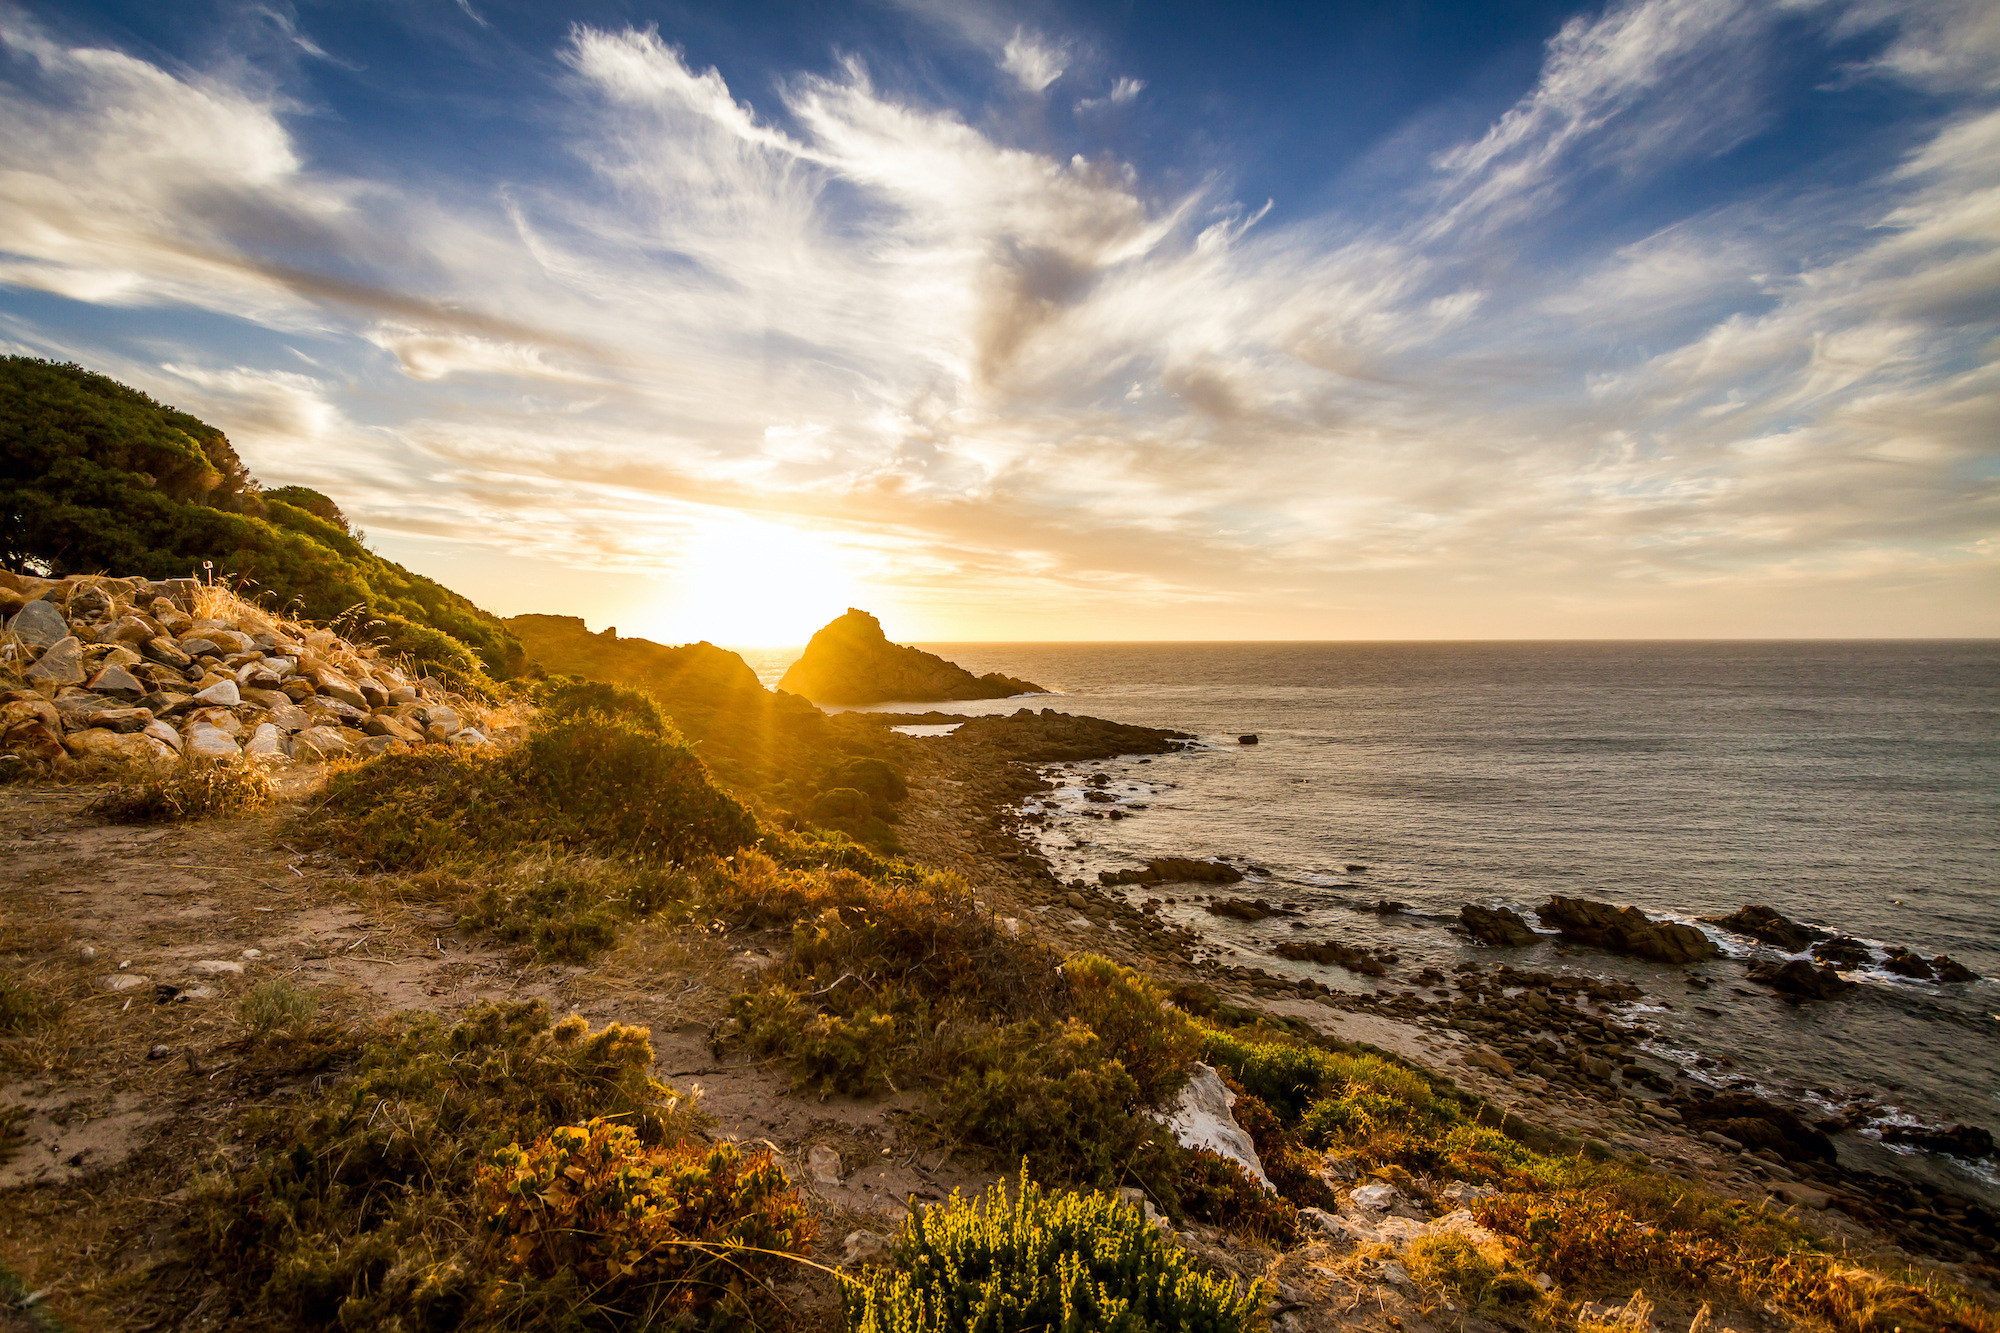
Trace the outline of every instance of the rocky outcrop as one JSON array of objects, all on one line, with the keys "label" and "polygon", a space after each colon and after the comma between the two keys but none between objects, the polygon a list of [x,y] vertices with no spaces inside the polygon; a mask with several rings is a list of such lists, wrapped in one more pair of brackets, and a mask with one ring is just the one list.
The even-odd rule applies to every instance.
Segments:
[{"label": "rocky outcrop", "polygon": [[1976,1126],[1960,1124],[1947,1127],[1888,1125],[1880,1130],[1883,1142],[1917,1147],[1925,1150],[1973,1160],[1992,1157],[1996,1150],[1995,1139],[1989,1130]]},{"label": "rocky outcrop", "polygon": [[974,700],[1047,693],[1040,685],[992,672],[978,677],[951,662],[918,649],[889,643],[875,615],[852,608],[813,635],[801,657],[783,675],[777,687],[819,703],[861,705],[901,700],[916,701]]},{"label": "rocky outcrop", "polygon": [[1555,895],[1536,911],[1542,923],[1559,931],[1565,937],[1612,951],[1672,964],[1696,963],[1721,953],[1697,927],[1650,919],[1633,907],[1620,908],[1589,900]]},{"label": "rocky outcrop", "polygon": [[1148,885],[1168,882],[1237,883],[1245,876],[1233,867],[1218,861],[1165,857],[1150,859],[1144,869],[1131,869],[1099,872],[1099,881],[1107,886],[1130,885]]},{"label": "rocky outcrop", "polygon": [[351,754],[368,755],[421,742],[487,745],[487,735],[468,721],[475,707],[428,678],[414,678],[375,651],[327,631],[285,622],[194,580],[156,581],[94,577],[46,580],[0,573],[0,604],[13,607],[0,648],[0,775],[134,777],[159,772],[184,757],[268,764]]},{"label": "rocky outcrop", "polygon": [[1813,945],[1811,952],[1814,958],[1823,963],[1834,965],[1843,970],[1851,970],[1866,966],[1873,960],[1874,952],[1866,943],[1850,937],[1837,936]]},{"label": "rocky outcrop", "polygon": [[1375,977],[1386,975],[1388,969],[1384,963],[1365,950],[1331,940],[1319,942],[1288,940],[1278,944],[1273,951],[1277,956],[1295,961],[1305,961],[1326,965],[1337,965],[1359,974]]},{"label": "rocky outcrop", "polygon": [[1467,902],[1461,909],[1459,921],[1469,934],[1480,943],[1501,947],[1522,947],[1534,943],[1539,937],[1520,915],[1505,907],[1491,909]]},{"label": "rocky outcrop", "polygon": [[1700,918],[1707,922],[1795,953],[1802,951],[1815,942],[1830,939],[1828,932],[1792,921],[1768,906],[1746,905],[1725,916]]},{"label": "rocky outcrop", "polygon": [[1749,1093],[1731,1092],[1709,1097],[1676,1098],[1670,1103],[1679,1113],[1691,1134],[1715,1133],[1752,1150],[1771,1150],[1788,1161],[1836,1162],[1835,1148],[1826,1135],[1806,1125],[1792,1110]]},{"label": "rocky outcrop", "polygon": [[994,752],[994,757],[1031,763],[1081,762],[1129,754],[1147,755],[1174,752],[1195,739],[1189,733],[1124,724],[1086,716],[1074,716],[1046,708],[1039,711],[1023,708],[1011,714],[970,717],[935,712],[895,715],[874,715],[885,725],[960,724],[942,743],[956,750],[985,749]]},{"label": "rocky outcrop", "polygon": [[1782,994],[1804,999],[1827,1000],[1838,998],[1854,985],[1841,977],[1837,968],[1825,965],[1818,965],[1795,959],[1782,964],[1764,963],[1753,964],[1747,971],[1750,980],[1773,988]]},{"label": "rocky outcrop", "polygon": [[1205,904],[1205,910],[1211,915],[1246,922],[1255,922],[1279,915],[1292,915],[1262,899],[1253,900],[1234,898],[1228,898]]},{"label": "rocky outcrop", "polygon": [[1184,1086],[1174,1106],[1167,1113],[1155,1116],[1185,1148],[1210,1150],[1234,1162],[1269,1191],[1276,1192],[1257,1154],[1255,1143],[1232,1116],[1235,1094],[1229,1091],[1214,1068],[1195,1061],[1188,1083]]}]

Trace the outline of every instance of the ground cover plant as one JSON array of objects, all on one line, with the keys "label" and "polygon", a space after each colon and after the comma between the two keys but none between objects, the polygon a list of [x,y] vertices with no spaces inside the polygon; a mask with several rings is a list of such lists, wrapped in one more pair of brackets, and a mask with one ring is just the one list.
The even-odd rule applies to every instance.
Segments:
[{"label": "ground cover plant", "polygon": [[645,1031],[613,1023],[594,1033],[578,1016],[553,1024],[540,1003],[482,1005],[451,1026],[429,1016],[405,1016],[367,1038],[351,1074],[299,1105],[250,1117],[252,1160],[218,1172],[201,1191],[200,1257],[208,1271],[228,1275],[240,1315],[313,1327],[430,1329],[611,1328],[674,1317],[706,1327],[754,1317],[762,1307],[763,1277],[809,1247],[813,1229],[800,1201],[767,1157],[705,1142],[694,1103],[647,1075],[653,1056]]},{"label": "ground cover plant", "polygon": [[1052,1329],[1136,1333],[1166,1328],[1191,1333],[1239,1333],[1263,1327],[1262,1292],[1199,1272],[1188,1256],[1163,1237],[1138,1210],[1098,1194],[1068,1192],[1045,1194],[1024,1172],[1011,1198],[1003,1182],[994,1184],[976,1206],[955,1194],[947,1205],[913,1214],[895,1241],[891,1256],[895,1268],[846,1288],[846,1326],[850,1333],[937,1333],[965,1329],[1007,1333]]}]

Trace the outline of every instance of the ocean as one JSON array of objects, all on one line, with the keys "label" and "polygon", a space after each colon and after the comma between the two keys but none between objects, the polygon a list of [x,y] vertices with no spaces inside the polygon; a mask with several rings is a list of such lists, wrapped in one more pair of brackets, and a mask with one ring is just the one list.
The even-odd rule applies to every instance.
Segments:
[{"label": "ocean", "polygon": [[[1634,1007],[1658,1033],[1647,1049],[1716,1084],[1748,1079],[1765,1093],[1865,1127],[1839,1137],[1843,1158],[2000,1202],[1996,1167],[1880,1143],[1881,1125],[1970,1123],[2000,1132],[2000,981],[1947,985],[1859,969],[1856,989],[1834,1002],[1793,1004],[1746,980],[1747,964],[1787,954],[1713,926],[1702,926],[1729,955],[1696,970],[1713,985],[1692,991],[1674,969],[1555,942],[1510,951],[1479,946],[1449,927],[1464,902],[1510,906],[1527,918],[1552,893],[1595,898],[1691,924],[1753,902],[1836,933],[1955,959],[1987,978],[2000,972],[2000,641],[922,644],[976,673],[997,670],[1059,689],[1061,697],[913,706],[968,714],[1044,707],[1196,733],[1201,743],[1180,754],[1051,769],[1063,787],[1047,802],[1043,844],[1060,875],[1085,877],[1161,855],[1225,856],[1265,870],[1229,892],[1295,904],[1311,929],[1217,919],[1184,899],[1166,915],[1203,932],[1215,956],[1352,990],[1410,988],[1415,970],[1470,961],[1632,980],[1648,997]],[[1382,982],[1268,953],[1284,937],[1392,947],[1402,960]],[[1085,803],[1082,779],[1103,769],[1117,807]],[[769,685],[796,653],[745,653]],[[1385,898],[1408,907],[1386,915],[1369,910]],[[1695,1064],[1722,1054],[1734,1067]]]}]

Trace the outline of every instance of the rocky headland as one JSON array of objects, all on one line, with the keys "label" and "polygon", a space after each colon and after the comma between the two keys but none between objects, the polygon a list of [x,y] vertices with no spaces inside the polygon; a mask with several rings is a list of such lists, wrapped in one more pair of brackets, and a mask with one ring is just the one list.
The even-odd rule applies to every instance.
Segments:
[{"label": "rocky headland", "polygon": [[993,673],[978,676],[936,655],[888,641],[875,615],[853,608],[814,634],[800,658],[785,673],[777,687],[822,704],[865,705],[886,702],[935,702],[1000,698],[1048,692],[1034,683]]}]

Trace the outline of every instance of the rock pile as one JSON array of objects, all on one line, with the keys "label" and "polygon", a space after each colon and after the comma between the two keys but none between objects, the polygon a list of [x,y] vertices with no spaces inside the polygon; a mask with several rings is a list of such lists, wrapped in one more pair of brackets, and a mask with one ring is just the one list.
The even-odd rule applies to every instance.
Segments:
[{"label": "rock pile", "polygon": [[0,772],[126,777],[163,770],[184,756],[273,765],[351,754],[368,755],[426,742],[476,746],[490,743],[475,721],[476,708],[429,678],[412,679],[369,647],[355,645],[329,630],[297,627],[193,579],[155,581],[81,576],[52,581],[0,573],[0,758]]}]

